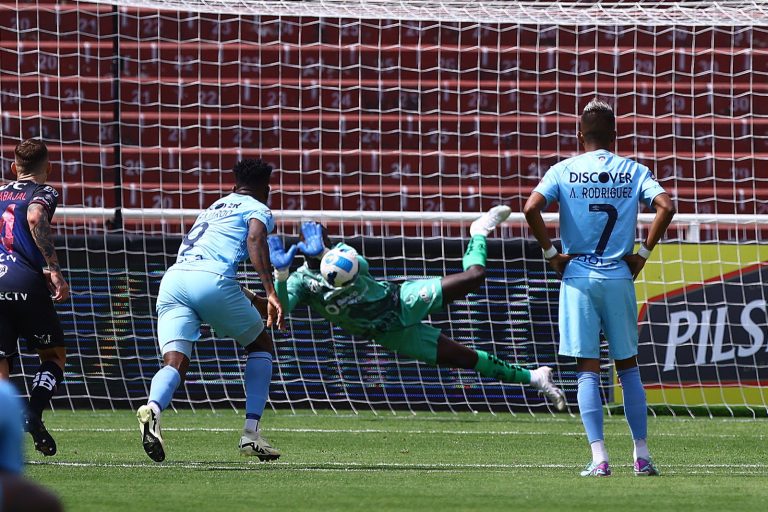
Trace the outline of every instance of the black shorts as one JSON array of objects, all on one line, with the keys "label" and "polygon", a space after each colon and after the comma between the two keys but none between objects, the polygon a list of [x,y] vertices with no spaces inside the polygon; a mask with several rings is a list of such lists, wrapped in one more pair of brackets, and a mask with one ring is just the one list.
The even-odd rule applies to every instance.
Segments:
[{"label": "black shorts", "polygon": [[15,357],[18,353],[18,339],[25,339],[28,350],[32,351],[54,347],[64,346],[64,334],[52,300],[48,293],[16,292],[0,291],[0,358]]}]

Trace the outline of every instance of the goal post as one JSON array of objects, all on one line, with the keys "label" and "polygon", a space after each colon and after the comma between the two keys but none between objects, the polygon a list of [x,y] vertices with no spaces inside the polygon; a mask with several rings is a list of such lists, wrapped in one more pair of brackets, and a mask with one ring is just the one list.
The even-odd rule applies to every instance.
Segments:
[{"label": "goal post", "polygon": [[[328,221],[333,236],[349,241],[370,259],[374,276],[399,281],[459,271],[470,220],[497,203],[509,204],[515,213],[490,241],[487,285],[431,320],[453,338],[523,365],[552,365],[572,404],[576,400],[573,362],[557,356],[557,277],[546,267],[520,213],[526,199],[549,165],[578,153],[577,120],[582,107],[596,95],[612,103],[617,114],[616,152],[648,165],[675,201],[679,215],[637,282],[642,374],[653,406],[685,410],[768,412],[768,317],[764,278],[768,229],[768,6],[762,2],[541,2],[380,0],[234,1],[0,2],[0,86],[0,154],[3,180],[11,179],[9,165],[18,139],[41,136],[48,144],[61,203],[54,220],[74,297],[60,308],[70,349],[63,392],[56,407],[129,407],[143,401],[159,361],[154,304],[160,279],[197,212],[231,189],[229,170],[238,158],[261,156],[276,167],[271,202],[280,232],[294,238],[300,220]],[[393,356],[374,344],[348,337],[316,316],[300,309],[290,320],[288,333],[276,333],[278,356],[271,398],[274,407],[393,410],[548,410],[536,393],[478,378],[473,372],[438,370]],[[243,407],[242,356],[233,340],[218,340],[206,329],[185,386],[173,402],[182,407]],[[605,403],[619,405],[621,393],[610,372],[604,372]],[[34,373],[35,358],[23,356],[20,375]],[[638,228],[639,243],[653,214],[643,210]],[[244,265],[242,279],[255,286],[255,278]],[[556,213],[544,217],[556,235]]]}]

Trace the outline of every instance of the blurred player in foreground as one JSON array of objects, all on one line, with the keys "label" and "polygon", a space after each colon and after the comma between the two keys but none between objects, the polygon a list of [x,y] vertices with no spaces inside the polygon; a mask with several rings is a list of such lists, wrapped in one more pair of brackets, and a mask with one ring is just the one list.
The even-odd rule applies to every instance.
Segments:
[{"label": "blurred player in foreground", "polygon": [[43,424],[42,415],[63,377],[66,356],[64,336],[53,302],[61,302],[69,298],[69,287],[62,274],[52,237],[50,223],[57,206],[58,194],[52,187],[45,185],[51,169],[46,145],[39,140],[29,139],[17,144],[11,170],[18,178],[0,187],[0,234],[2,238],[0,244],[0,379],[7,379],[13,368],[13,361],[18,357],[17,342],[20,337],[26,339],[27,349],[36,351],[41,362],[32,382],[26,425],[27,431],[32,435],[36,450],[47,456],[53,456],[57,450],[56,443]]},{"label": "blurred player in foreground", "polygon": [[[159,462],[165,459],[165,450],[160,428],[160,414],[170,403],[174,393],[183,380],[188,369],[193,345],[200,338],[200,324],[204,322],[212,325],[218,337],[231,337],[243,346],[248,357],[245,366],[246,418],[239,446],[240,454],[257,456],[260,460],[275,460],[281,455],[260,434],[259,423],[267,398],[272,375],[273,343],[256,305],[267,314],[267,326],[283,327],[283,312],[273,285],[266,235],[274,229],[274,220],[266,204],[269,196],[272,167],[260,160],[246,159],[234,165],[235,185],[234,192],[216,201],[199,216],[183,240],[175,264],[170,267],[162,279],[157,301],[159,342],[165,364],[152,379],[148,403],[137,410],[144,449],[152,460]],[[248,255],[268,295],[266,299],[246,298],[236,278],[237,266]]]},{"label": "blurred player in foreground", "polygon": [[63,509],[57,497],[42,487],[21,476],[24,462],[23,451],[23,433],[24,421],[23,406],[13,385],[6,381],[0,381],[0,512],[57,512]]},{"label": "blurred player in foreground", "polygon": [[[600,330],[605,334],[623,391],[626,418],[634,440],[634,473],[640,476],[654,476],[659,474],[651,459],[647,444],[647,413],[646,398],[636,358],[638,345],[637,308],[633,279],[639,275],[647,259],[670,223],[675,212],[673,203],[648,168],[609,151],[616,137],[614,113],[609,105],[594,99],[583,110],[578,138],[586,153],[563,161],[550,168],[528,200],[523,212],[551,267],[562,275],[559,304],[560,354],[577,358],[579,410],[592,451],[592,461],[580,475],[585,476],[609,476],[611,472],[604,441],[603,414],[599,388],[600,360]],[[541,212],[554,201],[559,203],[560,231],[564,254],[559,254],[548,235]],[[639,200],[657,211],[645,240],[637,253],[633,253]]]},{"label": "blurred player in foreground", "polygon": [[[479,288],[485,280],[486,252],[486,236],[510,215],[508,206],[496,206],[472,223],[470,229],[471,239],[463,259],[463,272],[445,277],[395,283],[375,280],[369,273],[367,261],[347,245],[340,243],[332,248],[324,228],[319,223],[309,222],[302,226],[302,241],[286,252],[279,236],[271,236],[269,240],[272,262],[276,269],[276,287],[285,311],[289,313],[300,304],[308,305],[312,310],[353,335],[373,340],[400,355],[438,366],[476,370],[481,376],[498,379],[506,383],[530,384],[548,397],[559,411],[565,408],[565,394],[552,383],[552,369],[546,366],[530,370],[503,361],[485,351],[472,349],[449,338],[438,329],[423,322],[426,317]],[[298,248],[307,256],[305,264],[289,277],[289,266]]]}]

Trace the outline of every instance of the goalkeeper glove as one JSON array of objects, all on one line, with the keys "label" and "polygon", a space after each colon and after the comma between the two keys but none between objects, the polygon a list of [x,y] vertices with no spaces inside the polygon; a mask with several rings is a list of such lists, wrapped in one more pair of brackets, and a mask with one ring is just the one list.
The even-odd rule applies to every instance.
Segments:
[{"label": "goalkeeper glove", "polygon": [[270,260],[275,269],[275,277],[277,281],[283,281],[287,280],[289,273],[289,269],[292,262],[298,249],[298,245],[292,245],[286,253],[281,236],[275,235],[271,235],[267,238],[270,254]]},{"label": "goalkeeper glove", "polygon": [[323,238],[322,227],[318,222],[305,222],[302,226],[303,241],[298,242],[298,247],[302,252],[306,256],[314,258],[321,258],[329,249],[325,247]]}]

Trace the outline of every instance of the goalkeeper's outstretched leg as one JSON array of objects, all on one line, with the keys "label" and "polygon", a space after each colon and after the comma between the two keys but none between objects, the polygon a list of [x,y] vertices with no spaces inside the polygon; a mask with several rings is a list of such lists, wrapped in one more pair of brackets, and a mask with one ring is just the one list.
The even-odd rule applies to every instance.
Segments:
[{"label": "goalkeeper's outstretched leg", "polygon": [[485,270],[487,257],[486,238],[494,229],[509,217],[511,210],[507,205],[499,205],[492,208],[473,222],[470,228],[471,239],[467,248],[462,262],[464,271],[444,277],[441,281],[443,300],[443,305],[447,305],[458,299],[464,298],[468,294],[478,290],[485,281]]},{"label": "goalkeeper's outstretched leg", "polygon": [[536,388],[550,400],[558,411],[566,409],[565,393],[553,383],[551,367],[544,366],[531,370],[504,361],[493,355],[481,350],[475,350],[459,343],[440,333],[437,344],[437,366],[476,370],[483,377],[494,378],[506,383],[516,383],[530,385]]},{"label": "goalkeeper's outstretched leg", "polygon": [[[472,349],[440,334],[437,344],[437,365],[448,367],[477,370],[482,376],[499,379],[503,382],[529,384],[535,387],[548,397],[558,410],[564,410],[566,405],[564,392],[553,384],[552,369],[546,366],[531,370],[505,362],[486,352]],[[470,230],[471,239],[463,259],[463,272],[444,277],[441,281],[443,302],[444,306],[479,289],[485,281],[485,270],[487,257],[486,236],[508,218],[511,212],[508,206],[500,205],[492,208],[472,223]]]}]

